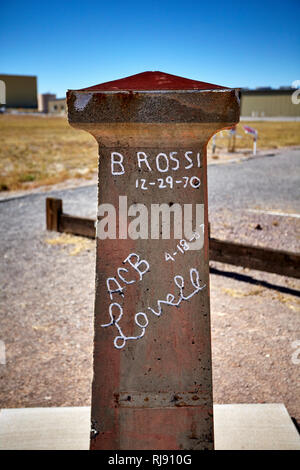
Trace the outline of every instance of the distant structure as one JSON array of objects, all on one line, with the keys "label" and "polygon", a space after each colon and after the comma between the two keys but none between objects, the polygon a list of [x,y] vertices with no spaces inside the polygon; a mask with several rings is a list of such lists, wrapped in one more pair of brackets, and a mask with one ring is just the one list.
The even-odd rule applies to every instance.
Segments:
[{"label": "distant structure", "polygon": [[[33,109],[45,113],[64,115],[67,111],[66,102],[65,98],[56,98],[56,94],[48,93],[41,94],[37,96],[37,76],[18,75],[0,74],[0,108]],[[292,95],[296,89],[287,86],[283,86],[277,89],[273,89],[270,87],[259,87],[255,89],[241,89],[241,117],[261,118],[277,117],[300,118],[300,104],[294,104],[292,101]]]},{"label": "distant structure", "polygon": [[[273,89],[270,87],[259,87],[253,90],[245,88],[241,90],[241,117],[248,117],[256,118],[281,117],[296,118],[300,117],[300,104],[298,105],[293,104],[291,97],[295,90],[294,88],[286,87],[281,87],[278,89]],[[65,97],[56,99],[56,95],[54,99],[50,99],[48,103],[48,112],[52,114],[65,114],[67,111]]]},{"label": "distant structure", "polygon": [[40,112],[54,114],[66,114],[66,99],[64,98],[56,98],[56,94],[46,93],[39,95],[39,108],[38,108]]},{"label": "distant structure", "polygon": [[66,100],[65,98],[57,98],[49,100],[48,105],[48,113],[53,114],[58,114],[62,115],[66,114],[67,111]]},{"label": "distant structure", "polygon": [[18,75],[0,74],[0,106],[5,106],[6,108],[29,109],[37,110],[37,77],[35,76]]},{"label": "distant structure", "polygon": [[48,113],[48,105],[50,100],[52,100],[56,99],[56,94],[46,93],[42,94],[39,94],[38,99],[38,108],[39,112]]},{"label": "distant structure", "polygon": [[288,87],[281,87],[278,89],[273,89],[270,87],[260,87],[253,90],[247,89],[241,89],[241,117],[250,117],[254,118],[257,117],[261,118],[268,117],[300,117],[300,105],[293,104],[291,97],[295,90],[296,89]]}]

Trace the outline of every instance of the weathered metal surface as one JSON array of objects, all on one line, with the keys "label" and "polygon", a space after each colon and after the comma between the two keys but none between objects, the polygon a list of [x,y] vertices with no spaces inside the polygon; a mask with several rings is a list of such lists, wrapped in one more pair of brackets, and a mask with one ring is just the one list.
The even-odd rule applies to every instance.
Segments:
[{"label": "weathered metal surface", "polygon": [[[153,85],[154,91],[116,92],[104,87],[90,91],[68,91],[69,122],[75,127],[89,131],[99,142],[99,207],[110,203],[116,210],[115,238],[102,239],[100,227],[103,221],[104,212],[99,212],[97,235],[94,364],[91,449],[213,449],[213,428],[209,294],[209,273],[206,166],[206,143],[215,131],[225,127],[230,127],[238,121],[239,105],[236,91],[220,87],[211,91],[196,90],[194,80],[190,90],[176,90],[175,78],[172,91],[159,90]],[[201,208],[199,221],[194,220],[193,232],[176,239],[178,229],[183,223],[154,222],[151,216],[154,204],[163,204],[172,211],[187,204]],[[142,238],[132,236],[133,215],[146,210],[147,216],[133,233],[142,232]],[[147,80],[148,89],[152,80]],[[130,77],[126,81],[129,89]]]},{"label": "weathered metal surface", "polygon": [[120,407],[129,408],[133,407],[142,408],[158,408],[165,407],[163,408],[183,407],[205,405],[210,399],[211,392],[210,391],[206,393],[202,391],[200,392],[196,389],[195,391],[187,392],[162,392],[158,393],[132,392],[123,392],[116,396],[116,401]]},{"label": "weathered metal surface", "polygon": [[[114,123],[114,127],[119,123],[130,123],[139,124],[142,130],[142,123],[158,123],[160,133],[161,123],[167,123],[173,127],[175,123],[180,127],[184,124],[191,123],[191,131],[197,131],[198,123],[216,124],[222,121],[227,127],[236,119],[237,107],[236,109],[237,94],[236,90],[225,90],[208,91],[202,90],[181,91],[141,92],[132,91],[124,92],[107,92],[103,91],[93,92],[68,92],[68,105],[72,110],[69,118],[71,123]],[[124,132],[128,129],[131,133],[131,126],[126,126]],[[212,127],[212,133],[219,127]],[[84,105],[84,113],[81,112]],[[216,121],[216,112],[218,116]]]}]

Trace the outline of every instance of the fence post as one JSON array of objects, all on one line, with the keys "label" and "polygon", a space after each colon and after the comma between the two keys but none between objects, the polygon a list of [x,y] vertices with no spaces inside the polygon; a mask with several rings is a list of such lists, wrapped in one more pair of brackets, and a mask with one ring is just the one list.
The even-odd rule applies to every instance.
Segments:
[{"label": "fence post", "polygon": [[54,231],[60,231],[59,228],[59,220],[61,215],[63,211],[63,203],[61,199],[51,198],[46,198],[46,226],[47,230]]},{"label": "fence post", "polygon": [[239,120],[239,101],[235,90],[157,72],[145,72],[131,77],[79,90],[69,91],[67,95],[69,121],[72,126],[90,132],[99,142],[99,171],[97,241],[94,355],[94,374],[92,390],[92,416],[91,449],[213,449],[213,416],[209,290],[209,263],[207,193],[206,146],[210,137],[220,129],[232,127]]}]

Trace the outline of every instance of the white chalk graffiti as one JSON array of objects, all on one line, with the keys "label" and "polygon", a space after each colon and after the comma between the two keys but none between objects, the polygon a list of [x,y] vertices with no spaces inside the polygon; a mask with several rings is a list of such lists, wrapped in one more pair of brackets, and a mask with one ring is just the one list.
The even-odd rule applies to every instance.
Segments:
[{"label": "white chalk graffiti", "polygon": [[136,179],[135,186],[138,190],[139,187],[142,190],[147,190],[155,186],[159,189],[171,189],[175,188],[179,185],[183,184],[182,188],[187,188],[187,186],[193,189],[198,189],[201,184],[201,179],[196,176],[189,177],[187,176],[183,176],[182,179],[174,179],[170,175],[165,178],[157,178],[156,180],[150,181],[144,178]]},{"label": "white chalk graffiti", "polygon": [[[148,310],[156,316],[161,316],[163,312],[162,308],[163,305],[176,307],[179,308],[182,301],[188,301],[200,291],[206,287],[206,285],[200,285],[199,273],[196,268],[191,268],[189,272],[190,274],[190,280],[194,290],[188,295],[184,295],[183,291],[185,285],[183,276],[179,275],[174,276],[174,283],[179,289],[179,296],[176,300],[175,294],[168,293],[165,300],[157,300],[157,306],[156,310],[148,306]],[[114,346],[118,349],[122,349],[128,340],[137,340],[143,337],[149,322],[148,316],[143,312],[139,312],[135,314],[135,324],[141,328],[141,334],[134,336],[126,336],[120,327],[119,323],[123,315],[123,309],[119,303],[113,302],[109,307],[109,315],[111,320],[109,323],[100,325],[104,328],[114,326],[117,328],[119,335],[114,338]],[[115,316],[113,312],[115,310],[117,311]]]},{"label": "white chalk graffiti", "polygon": [[[128,236],[134,240],[139,239],[168,239],[172,238],[180,240],[171,253],[165,253],[165,260],[175,261],[175,255],[183,254],[188,250],[199,250],[203,248],[204,234],[204,204],[195,204],[196,214],[196,222],[195,226],[201,228],[201,233],[194,232],[193,228],[194,212],[193,204],[184,204],[182,209],[181,204],[175,202],[163,203],[151,203],[150,232],[149,236],[148,225],[149,219],[148,206],[136,202],[127,208],[127,196],[119,196],[118,215],[112,205],[106,203],[98,207],[97,238],[127,239]],[[144,275],[150,271],[150,263],[135,253],[131,253],[123,262],[126,266],[117,268],[115,275],[106,279],[106,285],[110,300],[108,311],[109,321],[100,325],[103,328],[116,327],[116,332],[113,341],[115,349],[123,349],[129,340],[137,340],[143,338],[149,323],[149,315],[161,316],[165,307],[180,307],[183,301],[188,302],[200,291],[205,288],[206,284],[200,285],[199,273],[196,268],[189,268],[189,280],[193,289],[188,295],[185,291],[185,281],[183,276],[178,274],[173,277],[175,293],[167,293],[165,298],[156,300],[156,306],[146,306],[146,312],[137,312],[134,316],[134,335],[126,335],[120,324],[124,314],[124,307],[123,303],[128,289],[132,294],[137,286],[129,287],[142,281]],[[136,165],[140,173],[146,173],[146,178],[137,178],[135,182],[135,188],[139,190],[159,189],[172,190],[182,189],[195,190],[200,188],[201,181],[198,174],[202,166],[201,152],[187,150],[154,153],[147,150],[136,152]],[[121,176],[132,170],[133,155],[125,155],[115,151],[110,154],[111,175],[116,176]],[[185,240],[182,234],[182,227],[184,231]],[[171,225],[171,214],[174,219]],[[127,217],[135,217],[133,220]]]},{"label": "white chalk graffiti", "polygon": [[[187,170],[193,168],[201,168],[201,152],[188,151],[182,152],[182,155],[175,151],[167,153],[159,152],[155,158],[143,151],[138,151],[136,154],[138,169],[149,172],[156,171],[160,173],[166,173],[170,171],[176,171],[181,168]],[[115,176],[123,175],[126,172],[125,167],[126,160],[123,154],[115,151],[111,153],[111,174]]]},{"label": "white chalk graffiti", "polygon": [[[117,303],[112,303],[109,307],[109,314],[111,319],[110,323],[101,325],[102,328],[107,327],[115,325],[119,333],[119,336],[116,336],[114,340],[114,346],[118,349],[122,349],[125,345],[127,340],[134,340],[142,338],[144,336],[146,327],[148,326],[148,318],[144,313],[140,312],[135,315],[135,322],[142,330],[142,334],[135,336],[125,336],[119,324],[119,322],[123,315],[123,308]],[[139,315],[143,315],[146,320],[145,325],[141,325],[137,320]],[[118,316],[116,319],[113,314],[113,309],[118,309]],[[122,342],[121,344],[117,344],[120,339]]]},{"label": "white chalk graffiti", "polygon": [[[128,263],[131,267],[138,275],[139,279],[134,279],[129,280],[124,278],[124,275],[120,273],[129,273],[129,269],[118,267],[117,271],[118,278],[126,285],[122,286],[117,278],[117,277],[111,277],[107,278],[106,283],[107,287],[111,300],[113,300],[113,294],[118,294],[124,297],[124,291],[126,288],[126,286],[142,280],[143,276],[148,272],[150,268],[149,263],[145,260],[141,260],[139,256],[135,253],[131,253],[123,262],[123,264]],[[133,259],[137,259],[134,263]],[[145,268],[141,268],[142,265]]]},{"label": "white chalk graffiti", "polygon": [[[183,254],[187,251],[191,249],[201,249],[203,245],[203,235],[201,238],[201,236],[198,232],[194,232],[190,239],[189,240],[189,244],[186,239],[181,239],[179,243],[179,244],[176,245],[177,250],[172,253],[172,256],[169,252],[165,252],[165,260],[167,261],[171,260],[174,262],[175,260],[175,256],[180,253]],[[202,231],[202,236],[204,233],[204,224],[201,224],[200,227]],[[201,243],[198,243],[198,239],[199,241]],[[190,244],[194,241],[192,245]]]},{"label": "white chalk graffiti", "polygon": [[[124,156],[118,152],[112,152],[111,155],[111,171],[112,175],[123,175],[125,172],[124,166],[123,164]],[[117,165],[118,169],[114,169]],[[116,159],[117,157],[117,161]]]}]

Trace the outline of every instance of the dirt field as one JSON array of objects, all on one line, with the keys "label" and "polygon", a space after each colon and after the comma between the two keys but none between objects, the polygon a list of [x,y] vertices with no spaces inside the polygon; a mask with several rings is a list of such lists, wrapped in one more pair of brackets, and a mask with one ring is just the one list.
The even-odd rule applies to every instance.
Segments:
[{"label": "dirt field", "polygon": [[[0,191],[31,188],[60,182],[75,177],[89,179],[94,175],[97,169],[97,143],[87,132],[75,130],[69,126],[66,118],[60,117],[13,115],[0,115],[0,137],[1,141],[0,154]],[[264,149],[269,148],[273,149],[286,146],[300,145],[300,122],[250,122],[250,126],[258,129],[258,149]],[[251,154],[252,138],[244,133],[242,126],[248,123],[244,122],[237,126],[236,151],[249,149]],[[217,148],[215,157],[221,156],[228,148],[228,131],[224,131],[217,136],[216,141]],[[211,152],[211,141],[208,147],[209,155]]]},{"label": "dirt field", "polygon": [[0,138],[2,142],[0,149],[0,190],[4,190],[32,188],[40,185],[57,183],[73,177],[89,178],[97,169],[97,145],[95,140],[85,132],[77,131],[70,127],[65,117],[57,117],[2,115],[0,119]]}]

